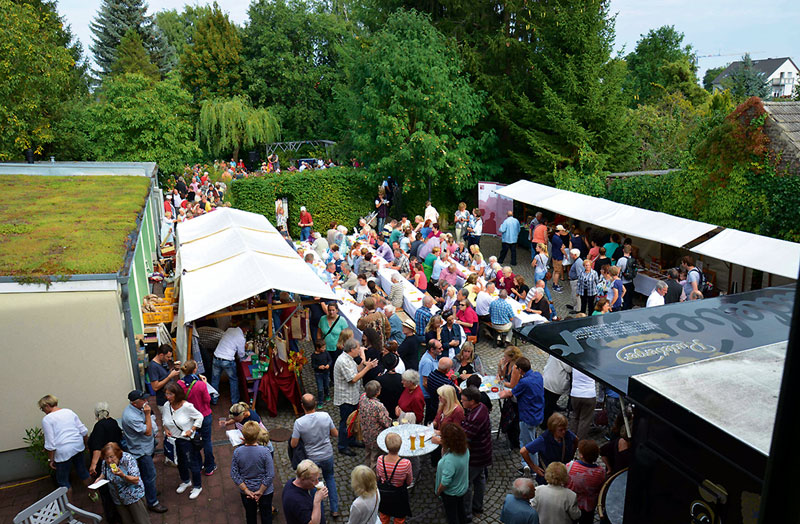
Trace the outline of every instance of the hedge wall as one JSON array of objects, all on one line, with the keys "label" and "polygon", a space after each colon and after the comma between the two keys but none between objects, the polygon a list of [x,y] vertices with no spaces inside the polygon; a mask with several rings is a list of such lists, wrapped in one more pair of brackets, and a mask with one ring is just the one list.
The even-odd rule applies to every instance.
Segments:
[{"label": "hedge wall", "polygon": [[367,171],[348,168],[335,168],[333,169],[272,174],[261,177],[236,180],[231,185],[232,206],[238,209],[265,215],[271,223],[275,223],[275,199],[284,197],[288,198],[289,208],[289,223],[290,232],[293,237],[299,236],[299,223],[300,207],[304,205],[312,215],[316,230],[326,231],[330,222],[334,220],[351,228],[356,225],[359,218],[374,209],[374,199],[378,191],[368,180]]}]

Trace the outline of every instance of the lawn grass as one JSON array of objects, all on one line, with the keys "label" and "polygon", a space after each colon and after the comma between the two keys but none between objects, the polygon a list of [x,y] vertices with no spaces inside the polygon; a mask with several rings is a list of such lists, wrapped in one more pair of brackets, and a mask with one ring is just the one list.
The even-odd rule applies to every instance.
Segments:
[{"label": "lawn grass", "polygon": [[0,264],[0,275],[22,276],[115,273],[121,269],[126,251],[125,240],[135,228],[137,215],[143,210],[150,183],[150,178],[134,176],[68,176],[62,177],[14,175],[0,175]]}]

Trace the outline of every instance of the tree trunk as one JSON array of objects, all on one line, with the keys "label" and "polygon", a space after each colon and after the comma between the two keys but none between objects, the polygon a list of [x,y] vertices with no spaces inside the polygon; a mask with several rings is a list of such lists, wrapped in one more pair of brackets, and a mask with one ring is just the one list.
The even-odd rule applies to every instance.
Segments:
[{"label": "tree trunk", "polygon": [[233,160],[238,163],[239,158],[238,154],[239,155],[240,146],[237,144],[233,152]]}]

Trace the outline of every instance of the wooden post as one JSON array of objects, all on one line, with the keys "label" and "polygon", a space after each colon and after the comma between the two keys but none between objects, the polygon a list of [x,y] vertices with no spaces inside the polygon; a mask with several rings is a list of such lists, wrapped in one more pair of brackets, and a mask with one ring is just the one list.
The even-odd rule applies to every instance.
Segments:
[{"label": "wooden post", "polygon": [[186,360],[188,360],[192,359],[192,340],[193,330],[191,324],[188,330],[188,334],[187,355]]}]

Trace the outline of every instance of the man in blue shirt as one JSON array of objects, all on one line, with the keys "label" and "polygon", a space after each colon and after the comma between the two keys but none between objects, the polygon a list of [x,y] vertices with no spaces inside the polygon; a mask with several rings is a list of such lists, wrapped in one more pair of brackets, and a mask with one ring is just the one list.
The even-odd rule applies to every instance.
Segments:
[{"label": "man in blue shirt", "polygon": [[512,332],[514,312],[510,304],[507,303],[508,294],[506,290],[501,290],[497,299],[492,302],[489,307],[489,314],[491,323],[494,330],[498,332],[498,336],[496,343],[496,347],[502,347],[511,342],[513,332]]},{"label": "man in blue shirt", "polygon": [[560,224],[556,226],[556,231],[551,240],[552,249],[551,254],[553,266],[553,289],[558,292],[562,292],[563,288],[559,284],[560,280],[564,275],[563,267],[564,257],[564,235],[566,232],[565,228]]},{"label": "man in blue shirt", "polygon": [[511,494],[507,494],[501,511],[500,521],[504,524],[539,524],[539,519],[537,511],[531,505],[531,501],[534,497],[535,493],[535,485],[532,479],[526,478],[518,478],[514,482]]},{"label": "man in blue shirt", "polygon": [[511,265],[517,265],[516,248],[519,234],[521,227],[519,221],[513,217],[513,211],[508,211],[508,216],[504,222],[500,226],[499,231],[501,234],[502,246],[498,261],[502,265],[510,247],[511,252]]},{"label": "man in blue shirt", "polygon": [[427,325],[432,316],[431,307],[434,301],[429,295],[425,295],[423,299],[423,306],[416,311],[414,319],[416,326],[416,333],[420,344],[425,343],[424,336],[426,332]]},{"label": "man in blue shirt", "polygon": [[[519,410],[520,443],[528,443],[536,439],[536,427],[542,423],[544,412],[544,399],[543,376],[538,372],[532,371],[530,361],[525,357],[520,357],[515,364],[515,373],[519,373],[520,379],[512,390],[505,389],[499,393],[500,398],[516,397]],[[523,461],[523,468],[526,463]]]},{"label": "man in blue shirt", "polygon": [[141,478],[145,491],[145,498],[149,510],[158,513],[165,513],[168,509],[160,504],[157,497],[156,480],[156,472],[152,456],[154,451],[155,435],[157,428],[150,406],[146,400],[148,395],[135,389],[129,393],[128,397],[130,404],[124,409],[120,423],[128,447],[128,451],[135,459],[139,468]]},{"label": "man in blue shirt", "polygon": [[420,358],[418,371],[420,379],[420,384],[425,400],[426,408],[425,421],[433,420],[436,410],[435,406],[438,406],[438,398],[431,398],[427,390],[428,382],[428,378],[439,366],[438,360],[442,350],[442,345],[440,341],[433,339],[428,343],[428,351]]}]

